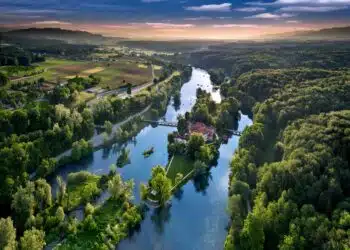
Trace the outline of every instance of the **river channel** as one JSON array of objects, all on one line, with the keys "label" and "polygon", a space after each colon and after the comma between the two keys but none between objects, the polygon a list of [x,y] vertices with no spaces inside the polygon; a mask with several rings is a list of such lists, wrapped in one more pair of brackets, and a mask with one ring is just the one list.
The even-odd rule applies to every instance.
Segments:
[{"label": "river channel", "polygon": [[[209,250],[217,250],[222,249],[226,235],[226,229],[229,219],[226,212],[228,193],[229,162],[235,150],[238,146],[238,137],[232,136],[226,144],[221,145],[218,166],[211,168],[209,175],[191,180],[181,188],[172,199],[170,206],[160,211],[156,209],[150,209],[147,213],[145,218],[141,224],[140,230],[121,242],[118,246],[119,250]],[[124,180],[134,179],[135,185],[135,202],[139,203],[139,184],[142,182],[146,183],[150,177],[152,167],[159,164],[164,166],[168,163],[167,142],[167,134],[177,129],[170,127],[153,127],[149,125],[140,131],[133,141],[126,144],[130,151],[130,157],[131,163],[118,170]],[[217,102],[221,101],[220,92],[214,90],[207,72],[200,69],[194,68],[190,80],[181,87],[181,103],[180,107],[175,108],[172,102],[168,105],[164,119],[168,121],[176,121],[178,115],[191,110],[196,100],[196,89],[200,88],[212,94],[212,98]],[[95,151],[92,156],[76,164],[69,164],[59,169],[57,174],[65,179],[69,173],[85,170],[97,174],[108,174],[110,164],[116,163],[120,149],[119,145],[115,145],[110,148]],[[237,128],[241,131],[252,123],[248,116],[242,115]],[[142,153],[150,147],[154,147],[154,153],[145,159]]]}]

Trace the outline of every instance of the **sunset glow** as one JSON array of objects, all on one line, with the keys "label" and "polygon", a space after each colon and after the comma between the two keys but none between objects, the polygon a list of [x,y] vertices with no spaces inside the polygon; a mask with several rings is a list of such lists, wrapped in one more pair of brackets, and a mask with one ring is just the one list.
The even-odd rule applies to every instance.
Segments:
[{"label": "sunset glow", "polygon": [[111,1],[96,2],[91,0],[77,3],[73,1],[69,1],[63,4],[55,2],[49,5],[40,1],[5,1],[0,10],[1,14],[0,25],[5,28],[56,27],[73,30],[78,29],[109,36],[139,39],[239,39],[263,38],[265,35],[338,26],[344,26],[350,24],[350,0],[314,0],[308,1],[298,0],[256,1],[242,1],[238,3],[222,1],[204,1],[192,0],[175,3],[169,0],[136,0],[115,2]]}]

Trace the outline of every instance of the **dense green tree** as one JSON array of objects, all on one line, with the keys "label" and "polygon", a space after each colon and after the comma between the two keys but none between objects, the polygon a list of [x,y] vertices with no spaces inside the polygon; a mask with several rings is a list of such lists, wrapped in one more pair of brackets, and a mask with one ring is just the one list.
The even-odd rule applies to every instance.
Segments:
[{"label": "dense green tree", "polygon": [[117,174],[109,181],[108,182],[108,189],[110,193],[112,198],[114,199],[118,199],[122,193],[123,191],[123,182],[121,176],[118,174]]},{"label": "dense green tree", "polygon": [[64,212],[63,207],[59,206],[56,211],[55,216],[60,223],[64,221],[65,217],[65,213]]},{"label": "dense green tree", "polygon": [[85,207],[84,210],[86,216],[90,215],[94,213],[95,208],[92,204],[88,202]]},{"label": "dense green tree", "polygon": [[188,132],[188,127],[186,119],[181,115],[180,114],[177,118],[177,129],[180,134],[183,135]]},{"label": "dense green tree", "polygon": [[17,249],[16,234],[16,230],[10,217],[6,218],[1,218],[0,221],[0,248],[6,250],[15,250]]},{"label": "dense green tree", "polygon": [[39,179],[35,181],[35,200],[37,205],[40,210],[42,210],[46,208],[51,206],[52,202],[51,192],[51,188],[50,184],[47,183],[46,180],[42,179]]},{"label": "dense green tree", "polygon": [[46,243],[45,242],[45,232],[34,228],[33,229],[25,231],[23,236],[22,236],[20,240],[21,244],[20,245],[22,250],[42,250],[44,247]]},{"label": "dense green tree", "polygon": [[0,72],[0,86],[4,86],[8,84],[9,83],[9,79],[4,73]]},{"label": "dense green tree", "polygon": [[263,229],[263,225],[259,218],[256,218],[253,214],[249,214],[244,224],[243,231],[242,229],[241,236],[241,240],[240,244],[242,248],[242,249],[249,250],[262,250],[264,249],[264,245],[265,237]]},{"label": "dense green tree", "polygon": [[24,133],[27,131],[28,123],[28,116],[26,111],[24,110],[18,110],[14,111],[11,117],[11,122],[13,126],[14,130],[15,133],[20,134]]},{"label": "dense green tree", "polygon": [[164,206],[171,196],[171,191],[172,185],[171,181],[166,175],[165,169],[161,166],[157,166],[152,169],[152,176],[150,181],[149,184],[151,191],[154,191],[155,195],[161,206]]},{"label": "dense green tree", "polygon": [[34,194],[35,190],[35,184],[32,182],[27,182],[25,187],[20,186],[17,191],[13,196],[12,204],[12,208],[14,209],[16,217],[16,224],[21,225],[23,226],[28,218],[34,214],[34,211],[36,203]]},{"label": "dense green tree", "polygon": [[57,197],[57,203],[62,206],[63,206],[65,197],[66,197],[66,184],[63,180],[61,176],[57,176],[56,180],[57,182],[57,187],[58,185],[56,197]]},{"label": "dense green tree", "polygon": [[211,70],[209,71],[210,77],[210,79],[213,83],[214,84],[218,85],[224,82],[225,77],[225,73],[223,69],[214,69],[216,70]]},{"label": "dense green tree", "polygon": [[192,133],[188,141],[187,150],[187,154],[193,159],[195,159],[198,154],[200,153],[200,149],[204,144],[205,143],[204,139],[202,135],[198,133]]},{"label": "dense green tree", "polygon": [[131,200],[133,197],[134,182],[133,180],[129,180],[125,182],[124,183],[121,177],[118,173],[114,175],[111,180],[108,181],[108,189],[110,193],[112,198],[116,200],[122,197],[127,200]]},{"label": "dense green tree", "polygon": [[110,135],[111,135],[113,127],[112,123],[109,121],[105,121],[104,126],[104,128],[107,134]]},{"label": "dense green tree", "polygon": [[198,160],[196,161],[195,162],[193,167],[196,175],[200,175],[205,173],[208,169],[208,165],[205,162]]}]

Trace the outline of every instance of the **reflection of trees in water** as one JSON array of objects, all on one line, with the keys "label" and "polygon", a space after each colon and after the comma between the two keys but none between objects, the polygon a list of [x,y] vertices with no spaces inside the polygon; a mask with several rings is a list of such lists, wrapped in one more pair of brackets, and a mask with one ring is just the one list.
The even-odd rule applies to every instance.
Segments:
[{"label": "reflection of trees in water", "polygon": [[107,159],[108,158],[110,153],[112,149],[112,147],[110,146],[106,147],[104,147],[102,151],[102,157],[103,159]]},{"label": "reflection of trees in water", "polygon": [[181,103],[181,94],[182,93],[178,92],[174,95],[173,100],[173,106],[176,112],[177,111],[180,109]]},{"label": "reflection of trees in water", "polygon": [[93,153],[91,154],[90,154],[82,159],[81,164],[78,165],[81,165],[86,166],[92,164],[94,159],[94,157]]},{"label": "reflection of trees in water", "polygon": [[211,172],[209,170],[201,174],[196,176],[192,179],[196,192],[199,192],[205,195],[206,193],[206,191],[209,186],[209,182],[212,178]]},{"label": "reflection of trees in water", "polygon": [[165,226],[166,223],[170,221],[171,215],[170,211],[171,207],[170,203],[169,205],[168,203],[165,207],[161,208],[162,207],[154,209],[153,213],[151,216],[151,220],[155,227],[155,231],[159,234],[163,234]]},{"label": "reflection of trees in water", "polygon": [[184,192],[182,188],[178,188],[174,193],[173,195],[176,199],[180,201],[183,197]]},{"label": "reflection of trees in water", "polygon": [[239,120],[241,119],[237,120],[239,119],[235,119],[233,125],[233,130],[238,130],[239,126]]},{"label": "reflection of trees in water", "polygon": [[[140,233],[141,232],[142,222],[141,223],[133,228],[129,229],[128,232],[128,238],[131,239],[136,235]],[[142,215],[143,219],[144,217],[145,219],[146,215],[150,209],[149,208],[145,203],[141,203],[140,206],[140,211]]]}]

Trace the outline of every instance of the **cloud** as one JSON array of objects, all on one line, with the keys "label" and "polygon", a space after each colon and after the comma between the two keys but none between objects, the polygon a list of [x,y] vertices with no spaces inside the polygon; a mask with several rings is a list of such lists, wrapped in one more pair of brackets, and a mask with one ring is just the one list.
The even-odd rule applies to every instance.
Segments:
[{"label": "cloud", "polygon": [[258,28],[262,27],[260,25],[250,24],[215,24],[211,26],[214,28]]},{"label": "cloud", "polygon": [[185,10],[195,11],[199,11],[216,12],[226,12],[231,11],[231,8],[232,4],[230,3],[224,3],[220,4],[213,4],[197,6],[193,6],[185,7]]},{"label": "cloud", "polygon": [[263,7],[246,7],[244,8],[238,8],[234,9],[235,11],[246,12],[255,12],[264,11],[267,9]]},{"label": "cloud", "polygon": [[245,3],[248,5],[261,6],[282,5],[298,5],[302,4],[307,5],[326,5],[330,6],[337,5],[350,5],[350,0],[277,0],[277,1],[265,3],[266,2],[257,1],[249,2]]},{"label": "cloud", "polygon": [[47,9],[15,9],[11,10],[5,11],[6,13],[23,14],[44,14],[53,13],[62,12],[61,10]]},{"label": "cloud", "polygon": [[227,17],[224,16],[222,17],[217,17],[217,18],[222,20],[227,19],[232,19],[232,17],[226,16]]},{"label": "cloud", "polygon": [[327,12],[341,10],[348,9],[348,7],[346,6],[286,6],[288,7],[283,7],[278,11],[287,12]]},{"label": "cloud", "polygon": [[297,20],[287,20],[286,23],[291,24],[297,24],[302,22],[298,20]]},{"label": "cloud", "polygon": [[210,20],[213,18],[209,17],[201,16],[199,17],[192,17],[184,18],[184,20],[192,21],[205,20]]},{"label": "cloud", "polygon": [[261,13],[263,14],[252,15],[254,16],[245,17],[245,19],[281,19],[293,17],[296,15],[294,14],[290,14],[284,13],[280,14],[274,13],[276,14],[268,13]]},{"label": "cloud", "polygon": [[176,28],[191,28],[196,26],[193,24],[182,24],[166,23],[154,23],[148,22],[143,24],[150,26],[153,28],[161,29]]},{"label": "cloud", "polygon": [[3,18],[12,19],[38,19],[43,17],[39,15],[20,15],[13,13],[8,13],[10,14],[5,13],[3,14],[2,14],[0,18],[5,19]]},{"label": "cloud", "polygon": [[339,4],[342,5],[346,5],[350,4],[350,0],[277,0],[277,1],[273,3],[277,4],[288,5],[297,4],[301,4],[318,5],[335,5]]},{"label": "cloud", "polygon": [[34,22],[33,24],[42,25],[70,25],[73,23],[58,21],[36,21],[38,22]]}]

